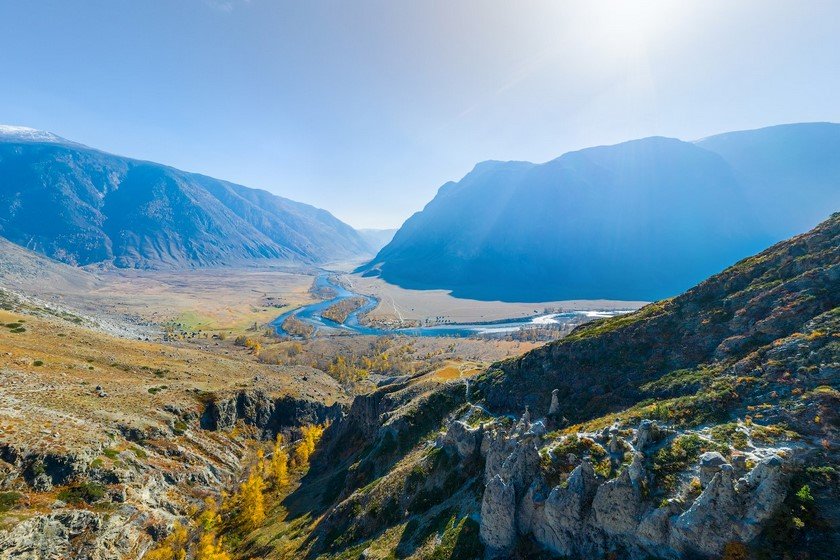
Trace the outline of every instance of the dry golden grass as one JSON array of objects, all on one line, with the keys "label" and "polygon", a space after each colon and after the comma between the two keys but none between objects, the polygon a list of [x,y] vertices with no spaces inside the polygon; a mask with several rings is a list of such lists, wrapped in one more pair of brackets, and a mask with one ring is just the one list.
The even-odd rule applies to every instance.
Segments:
[{"label": "dry golden grass", "polygon": [[473,362],[454,361],[431,373],[436,378],[445,381],[469,377],[474,375],[484,370],[484,365]]},{"label": "dry golden grass", "polygon": [[[325,374],[307,367],[282,367],[259,364],[247,350],[230,348],[228,355],[189,348],[113,337],[58,319],[47,319],[0,311],[0,324],[24,321],[25,332],[15,333],[5,326],[0,329],[0,436],[4,441],[17,440],[29,447],[62,448],[79,444],[103,443],[118,425],[143,428],[170,422],[172,416],[163,412],[165,404],[200,409],[207,393],[240,389],[256,385],[273,394],[307,395],[329,404],[344,396],[337,384]],[[99,397],[95,386],[102,386],[109,396]]]},{"label": "dry golden grass", "polygon": [[120,313],[137,316],[156,323],[179,323],[185,330],[232,334],[241,334],[254,325],[262,326],[288,310],[315,301],[309,290],[313,279],[310,275],[267,270],[231,269],[209,269],[196,271],[152,272],[120,271],[102,276],[103,285],[89,294],[90,299],[112,306]]}]

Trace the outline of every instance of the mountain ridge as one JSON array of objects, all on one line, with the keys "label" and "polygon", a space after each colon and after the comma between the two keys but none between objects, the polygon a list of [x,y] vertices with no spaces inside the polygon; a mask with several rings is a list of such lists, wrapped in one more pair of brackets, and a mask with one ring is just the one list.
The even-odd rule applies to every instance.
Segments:
[{"label": "mountain ridge", "polygon": [[[840,203],[840,166],[832,155],[840,146],[840,124],[807,123],[717,135],[693,142],[657,136],[569,152],[544,163],[487,161],[478,164],[458,182],[447,182],[421,211],[411,216],[377,256],[357,271],[407,288],[452,290],[455,296],[520,301],[595,298],[656,300],[678,293],[716,271],[777,241],[814,226]],[[721,145],[773,145],[762,136],[795,138],[788,163],[757,170],[760,159],[747,150],[723,149]],[[806,163],[816,171],[803,171]],[[776,154],[773,161],[787,161]]]},{"label": "mountain ridge", "polygon": [[356,230],[325,211],[259,190],[156,163],[115,155],[30,128],[4,126],[0,131],[0,236],[64,262],[81,265],[104,263],[124,268],[194,267],[224,265],[259,259],[282,259],[310,264],[357,257],[372,251]]}]

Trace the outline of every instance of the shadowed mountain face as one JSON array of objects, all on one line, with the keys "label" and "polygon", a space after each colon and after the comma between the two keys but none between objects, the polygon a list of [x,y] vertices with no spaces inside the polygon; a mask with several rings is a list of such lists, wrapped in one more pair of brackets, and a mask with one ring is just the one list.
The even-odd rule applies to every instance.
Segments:
[{"label": "shadowed mountain face", "polygon": [[186,267],[230,264],[254,259],[273,258],[309,263],[351,258],[370,253],[368,245],[355,230],[325,211],[257,190],[153,163],[134,160],[97,151],[44,133],[23,135],[7,128],[0,130],[0,236],[64,262],[81,265],[104,262],[127,268]]},{"label": "shadowed mountain face", "polygon": [[446,183],[425,209],[408,219],[392,240],[362,271],[408,288],[451,288],[456,296],[517,301],[539,301],[582,298],[657,299],[678,293],[714,272],[791,234],[810,228],[840,206],[840,124],[801,124],[720,135],[694,143],[657,137],[569,153],[542,165],[523,162],[484,162],[457,183]]}]

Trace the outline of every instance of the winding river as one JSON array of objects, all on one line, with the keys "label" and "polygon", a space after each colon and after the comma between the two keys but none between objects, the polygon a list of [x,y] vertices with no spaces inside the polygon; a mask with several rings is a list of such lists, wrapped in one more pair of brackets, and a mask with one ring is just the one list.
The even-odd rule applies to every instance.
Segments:
[{"label": "winding river", "polygon": [[[279,335],[290,335],[283,329],[283,324],[290,315],[315,328],[316,332],[320,330],[344,331],[361,335],[392,335],[397,334],[422,337],[465,337],[485,335],[500,335],[529,327],[551,325],[561,325],[583,317],[607,317],[615,315],[620,312],[596,311],[580,311],[546,314],[516,319],[508,319],[496,322],[448,324],[392,329],[372,327],[361,324],[359,317],[377,307],[378,301],[373,297],[353,292],[335,281],[327,273],[316,277],[314,287],[316,291],[328,289],[335,294],[333,298],[291,310],[281,315],[270,323]],[[322,316],[324,311],[338,302],[353,297],[361,297],[366,301],[360,308],[350,313],[343,323],[338,323]]]}]

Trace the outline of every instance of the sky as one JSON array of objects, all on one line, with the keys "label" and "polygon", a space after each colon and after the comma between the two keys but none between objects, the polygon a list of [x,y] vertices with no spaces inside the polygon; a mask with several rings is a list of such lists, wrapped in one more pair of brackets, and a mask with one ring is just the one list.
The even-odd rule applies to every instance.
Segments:
[{"label": "sky", "polygon": [[418,1],[144,0],[0,0],[0,123],[35,127],[109,152],[154,161],[259,188],[326,209],[355,227],[395,228],[429,201],[443,183],[461,178],[478,162],[490,159],[544,162],[571,150],[655,135],[694,139],[721,132],[791,122],[840,121],[840,2],[762,0],[566,1],[430,0]]}]

